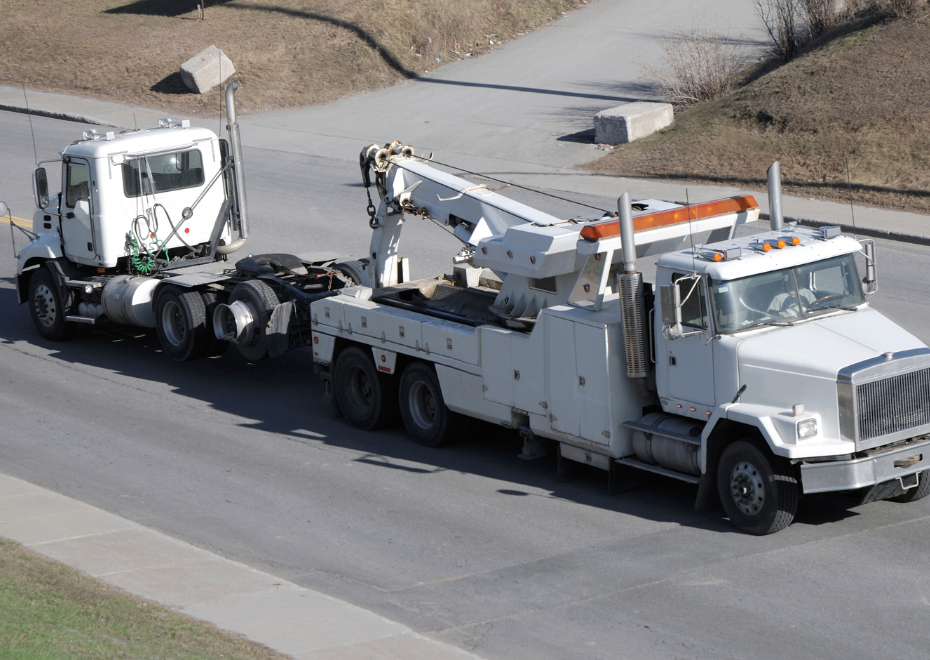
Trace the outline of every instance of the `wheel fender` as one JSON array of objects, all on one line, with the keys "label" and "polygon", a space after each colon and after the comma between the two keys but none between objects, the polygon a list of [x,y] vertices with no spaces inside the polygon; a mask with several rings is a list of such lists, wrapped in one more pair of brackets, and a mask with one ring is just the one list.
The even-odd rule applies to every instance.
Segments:
[{"label": "wheel fender", "polygon": [[331,365],[333,361],[336,341],[336,337],[315,331],[312,334],[312,344],[313,348],[314,362],[323,365]]},{"label": "wheel fender", "polygon": [[31,276],[31,270],[48,262],[63,258],[60,238],[53,234],[38,234],[40,235],[21,248],[17,256],[17,271],[15,280],[19,305],[27,300],[29,283]]},{"label": "wheel fender", "polygon": [[739,410],[739,404],[724,404],[716,407],[702,433],[702,440],[699,455],[699,463],[701,474],[695,508],[699,510],[707,510],[717,499],[717,461],[729,441],[734,441],[756,431],[760,435],[772,453],[776,455],[786,455],[782,440],[778,435],[769,416],[762,417]]},{"label": "wheel fender", "polygon": [[386,350],[373,346],[372,349],[374,361],[378,371],[388,374],[394,374],[396,369],[397,361],[397,352]]}]

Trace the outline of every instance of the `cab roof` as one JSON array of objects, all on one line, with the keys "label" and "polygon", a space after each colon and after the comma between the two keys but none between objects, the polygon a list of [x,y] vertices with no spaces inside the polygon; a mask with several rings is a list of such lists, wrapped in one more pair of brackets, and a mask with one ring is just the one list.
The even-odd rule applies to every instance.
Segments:
[{"label": "cab roof", "polygon": [[[696,272],[706,274],[716,281],[732,280],[764,272],[769,272],[857,252],[862,249],[858,241],[849,236],[842,234],[825,239],[821,228],[796,227],[737,238],[712,244],[664,254],[659,259],[656,265],[670,268],[678,272]],[[722,254],[730,250],[729,258],[714,262],[714,252]],[[798,245],[791,245],[793,237],[799,239]],[[733,253],[734,247],[740,251],[736,258]],[[779,241],[784,242],[784,248],[777,247]],[[766,243],[771,247],[767,252],[763,247]]]},{"label": "cab roof", "polygon": [[170,122],[170,120],[161,120],[158,128],[118,131],[85,131],[83,138],[75,141],[60,151],[61,156],[79,156],[93,159],[122,154],[135,154],[169,149],[190,147],[197,143],[216,139],[216,135],[208,129],[189,126],[189,122]]}]

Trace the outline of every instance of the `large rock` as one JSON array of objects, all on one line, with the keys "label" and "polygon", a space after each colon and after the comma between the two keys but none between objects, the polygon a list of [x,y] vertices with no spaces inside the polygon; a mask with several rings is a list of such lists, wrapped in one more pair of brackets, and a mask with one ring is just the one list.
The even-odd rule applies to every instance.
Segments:
[{"label": "large rock", "polygon": [[665,103],[643,102],[631,102],[599,112],[594,118],[595,132],[595,142],[599,144],[618,144],[627,143],[646,136],[671,124],[673,120],[673,105]]},{"label": "large rock", "polygon": [[182,64],[180,68],[180,74],[185,85],[193,92],[202,94],[222,83],[228,78],[235,73],[233,63],[221,50],[212,45]]}]

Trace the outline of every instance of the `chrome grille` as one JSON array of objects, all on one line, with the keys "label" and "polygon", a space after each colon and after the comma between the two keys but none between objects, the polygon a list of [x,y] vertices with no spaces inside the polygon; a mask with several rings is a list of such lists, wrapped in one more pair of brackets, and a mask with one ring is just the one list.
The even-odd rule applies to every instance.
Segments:
[{"label": "chrome grille", "polygon": [[858,438],[860,442],[930,424],[930,368],[915,371],[857,385],[855,389],[858,432]]}]

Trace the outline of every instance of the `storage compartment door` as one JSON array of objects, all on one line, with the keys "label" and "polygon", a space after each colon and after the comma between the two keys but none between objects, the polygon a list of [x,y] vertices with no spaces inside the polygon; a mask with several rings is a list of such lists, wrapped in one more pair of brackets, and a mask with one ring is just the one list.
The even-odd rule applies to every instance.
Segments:
[{"label": "storage compartment door", "polygon": [[548,328],[546,346],[546,380],[548,391],[547,395],[550,415],[550,425],[553,430],[576,436],[580,435],[578,395],[578,378],[576,358],[576,350],[575,323],[564,319],[547,316]]}]

